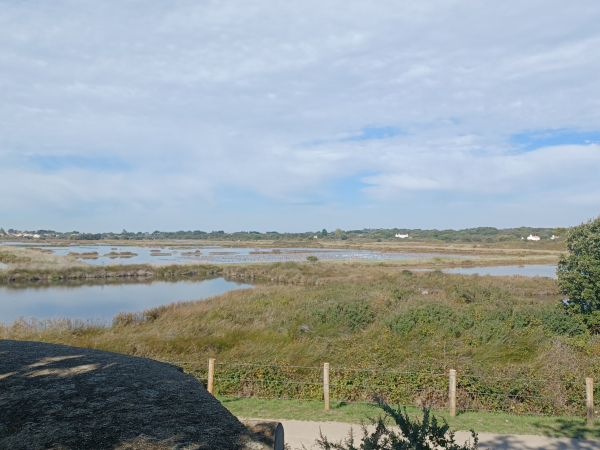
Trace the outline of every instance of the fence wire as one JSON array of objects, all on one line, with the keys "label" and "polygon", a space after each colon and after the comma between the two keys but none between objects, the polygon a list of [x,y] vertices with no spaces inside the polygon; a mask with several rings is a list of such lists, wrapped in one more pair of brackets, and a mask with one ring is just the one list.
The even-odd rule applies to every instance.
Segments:
[{"label": "fence wire", "polygon": [[[584,382],[572,380],[552,380],[511,377],[493,377],[457,373],[456,406],[458,412],[497,412],[533,415],[585,415],[586,392]],[[377,398],[392,404],[446,410],[449,404],[449,373],[399,371],[383,369],[337,367],[329,367],[329,386],[331,401],[373,404]],[[214,394],[227,397],[313,401],[324,401],[323,381],[324,371],[323,366],[301,366],[265,364],[215,362]],[[208,380],[207,363],[195,361],[172,361],[176,364],[185,365],[187,372],[192,374],[206,385]]]}]

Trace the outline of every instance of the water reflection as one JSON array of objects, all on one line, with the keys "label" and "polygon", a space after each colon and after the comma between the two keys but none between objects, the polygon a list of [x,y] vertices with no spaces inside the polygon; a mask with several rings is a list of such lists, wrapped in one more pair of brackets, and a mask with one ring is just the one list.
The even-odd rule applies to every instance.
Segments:
[{"label": "water reflection", "polygon": [[[306,261],[307,256],[315,256],[321,260],[380,260],[403,259],[420,259],[438,257],[446,258],[471,257],[471,255],[369,251],[367,250],[331,249],[288,248],[238,248],[207,246],[161,247],[120,246],[116,245],[95,244],[93,245],[72,245],[60,247],[49,247],[44,250],[49,250],[58,255],[70,255],[79,260],[92,265],[106,265],[117,262],[124,264],[144,264],[148,263],[165,264],[180,264],[188,262],[227,263],[285,262],[292,261]],[[29,244],[33,247],[38,246]]]},{"label": "water reflection", "polygon": [[252,285],[226,280],[222,278],[203,279],[193,279],[166,281],[133,281],[117,280],[112,282],[92,281],[75,281],[55,283],[0,284],[0,322],[10,322],[22,316],[27,319],[68,318],[72,319],[81,318],[93,319],[99,322],[109,322],[119,311],[134,312],[174,302],[196,300],[224,293],[233,290],[253,287]]},{"label": "water reflection", "polygon": [[512,276],[516,275],[533,277],[536,276],[557,278],[556,272],[557,266],[555,265],[527,265],[525,266],[505,266],[485,267],[463,268],[444,269],[444,272],[451,273],[466,274],[471,275],[473,274],[499,276]]}]

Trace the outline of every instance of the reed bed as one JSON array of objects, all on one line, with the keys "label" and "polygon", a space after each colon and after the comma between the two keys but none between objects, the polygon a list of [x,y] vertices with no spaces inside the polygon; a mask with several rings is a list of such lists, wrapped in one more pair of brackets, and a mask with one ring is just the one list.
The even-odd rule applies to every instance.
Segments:
[{"label": "reed bed", "polygon": [[[226,364],[241,363],[319,367],[326,361],[333,366],[354,370],[336,374],[341,397],[357,401],[365,400],[366,393],[353,387],[372,375],[358,369],[380,368],[392,371],[445,374],[450,367],[471,380],[465,387],[470,392],[485,392],[483,380],[497,376],[516,380],[522,378],[578,383],[586,377],[600,377],[600,340],[589,332],[577,319],[564,311],[555,281],[548,278],[469,276],[445,274],[440,272],[418,273],[391,267],[354,264],[284,263],[227,268],[228,275],[252,276],[258,284],[255,288],[234,291],[202,301],[174,303],[133,314],[118,314],[110,327],[64,321],[30,323],[23,320],[0,327],[0,337],[8,339],[33,340],[102,349],[166,361],[181,365],[200,378],[207,358],[214,358]],[[525,411],[568,413],[574,403],[554,404],[529,402]],[[519,388],[519,381],[502,383],[502,393]],[[375,381],[379,383],[395,383],[391,376],[381,374]],[[222,372],[221,377],[235,379],[240,369],[233,373]],[[410,389],[419,389],[419,380],[415,380]]]}]

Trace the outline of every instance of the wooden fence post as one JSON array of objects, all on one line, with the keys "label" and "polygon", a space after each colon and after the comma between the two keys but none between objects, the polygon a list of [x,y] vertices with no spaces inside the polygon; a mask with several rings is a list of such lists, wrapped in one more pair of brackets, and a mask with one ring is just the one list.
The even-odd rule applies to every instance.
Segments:
[{"label": "wooden fence post", "polygon": [[330,402],[329,381],[329,363],[324,363],[323,382],[324,399],[325,403],[325,410],[330,410]]},{"label": "wooden fence post", "polygon": [[449,408],[450,416],[455,418],[456,414],[456,370],[451,369],[449,372]]},{"label": "wooden fence post", "polygon": [[207,389],[210,394],[213,395],[214,391],[214,379],[215,363],[215,359],[213,358],[209,358],[208,363],[208,378]]},{"label": "wooden fence post", "polygon": [[587,419],[587,423],[590,427],[594,425],[594,401],[593,382],[593,378],[586,378],[586,401]]}]

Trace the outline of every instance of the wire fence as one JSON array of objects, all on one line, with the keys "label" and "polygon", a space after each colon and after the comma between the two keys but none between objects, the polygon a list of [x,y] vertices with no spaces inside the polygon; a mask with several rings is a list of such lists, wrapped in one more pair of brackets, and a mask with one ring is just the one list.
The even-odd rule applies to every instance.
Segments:
[{"label": "wire fence", "polygon": [[412,372],[364,368],[277,365],[217,362],[213,361],[213,369],[206,362],[182,361],[175,362],[201,381],[216,395],[250,398],[326,401],[354,403],[359,402],[373,403],[377,397],[393,404],[428,408],[453,412],[453,403],[456,411],[500,412],[518,414],[587,416],[593,418],[594,412],[593,394],[594,390],[592,380],[551,380],[528,378],[491,377],[457,373],[453,381],[449,373]]}]

